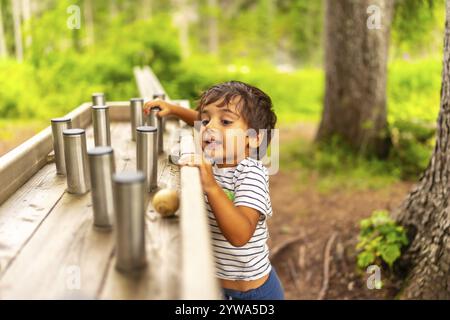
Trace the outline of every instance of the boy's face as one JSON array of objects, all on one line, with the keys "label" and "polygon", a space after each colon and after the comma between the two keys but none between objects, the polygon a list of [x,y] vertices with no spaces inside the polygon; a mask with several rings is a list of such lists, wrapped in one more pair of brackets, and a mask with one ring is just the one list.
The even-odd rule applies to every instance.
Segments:
[{"label": "boy's face", "polygon": [[239,113],[237,109],[237,104],[240,98],[235,98],[226,106],[218,107],[223,100],[219,100],[203,107],[200,115],[201,121],[200,136],[202,140],[202,149],[206,157],[213,159],[219,167],[230,166],[236,165],[239,161],[248,156],[249,144],[249,140],[247,136],[248,125]]}]

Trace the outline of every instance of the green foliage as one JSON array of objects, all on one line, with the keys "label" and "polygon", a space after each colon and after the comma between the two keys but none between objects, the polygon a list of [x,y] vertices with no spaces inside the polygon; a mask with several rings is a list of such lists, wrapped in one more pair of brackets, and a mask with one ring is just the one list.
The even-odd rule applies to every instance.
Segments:
[{"label": "green foliage", "polygon": [[442,39],[445,23],[445,2],[438,0],[395,0],[394,20],[393,18],[391,37],[392,39],[392,51],[395,56],[401,56],[405,55],[418,57],[424,54],[431,54],[442,50]]},{"label": "green foliage", "polygon": [[[44,14],[43,17],[34,22],[35,31],[32,45],[27,51],[26,61],[20,63],[10,60],[0,60],[0,116],[12,118],[49,118],[62,115],[89,99],[92,92],[103,91],[109,100],[125,100],[138,95],[132,68],[137,65],[151,65],[153,69],[164,82],[175,78],[181,59],[176,30],[168,26],[160,28],[167,20],[167,15],[156,16],[150,20],[137,20],[131,23],[124,24],[121,16],[110,22],[108,32],[103,31],[104,37],[97,40],[94,46],[86,46],[79,52],[73,49],[72,43],[66,41],[71,38],[70,30],[65,26],[66,6],[58,3],[57,7]],[[50,27],[52,23],[61,28]],[[158,29],[158,33],[151,32]]]},{"label": "green foliage", "polygon": [[317,184],[318,191],[325,194],[329,192],[351,190],[376,190],[381,189],[397,181],[400,177],[401,171],[394,163],[383,161],[376,159],[368,159],[355,154],[347,148],[337,139],[333,139],[331,143],[327,144],[315,144],[310,141],[298,138],[291,142],[285,143],[280,146],[280,167],[287,171],[295,169],[303,174],[301,184],[303,185],[312,178]]},{"label": "green foliage", "polygon": [[436,121],[439,109],[440,101],[441,70],[442,64],[440,58],[422,58],[414,61],[402,60],[396,60],[390,63],[389,67],[388,86],[387,92],[388,98],[388,121],[394,146],[389,159],[401,168],[403,178],[415,177],[426,168],[434,145]]},{"label": "green foliage", "polygon": [[3,118],[26,117],[30,117],[30,118],[42,116],[41,112],[42,111],[35,107],[39,104],[39,86],[34,79],[35,75],[32,67],[26,64],[22,64],[12,60],[0,60],[0,99],[1,103],[0,108],[0,117]]},{"label": "green foliage", "polygon": [[263,90],[271,97],[278,119],[284,123],[293,122],[301,120],[305,121],[318,120],[323,98],[323,87],[324,75],[322,71],[316,68],[302,69],[289,73],[277,71],[274,67],[267,63],[256,63],[243,60],[228,65],[222,64],[215,58],[204,56],[197,56],[188,59],[181,64],[176,77],[163,83],[165,87],[171,96],[190,99],[193,106],[200,96],[201,92],[211,86],[220,82],[232,80],[240,80],[256,86]]},{"label": "green foliage", "polygon": [[383,210],[378,211],[374,211],[370,218],[364,219],[360,223],[360,230],[359,241],[356,248],[359,252],[357,259],[357,264],[359,268],[365,268],[372,264],[376,264],[382,261],[386,263],[390,267],[392,267],[394,263],[401,255],[401,249],[409,243],[404,228],[400,226],[390,217],[388,212]]}]

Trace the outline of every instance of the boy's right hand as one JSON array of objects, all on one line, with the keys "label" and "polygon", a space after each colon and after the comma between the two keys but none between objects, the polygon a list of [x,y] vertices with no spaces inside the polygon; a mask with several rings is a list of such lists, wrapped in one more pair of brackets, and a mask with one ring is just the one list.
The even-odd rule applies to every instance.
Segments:
[{"label": "boy's right hand", "polygon": [[160,99],[156,99],[145,103],[143,111],[145,115],[149,114],[151,109],[157,107],[161,109],[157,114],[157,116],[162,117],[169,116],[167,115],[173,114],[173,108],[174,106],[166,101]]}]

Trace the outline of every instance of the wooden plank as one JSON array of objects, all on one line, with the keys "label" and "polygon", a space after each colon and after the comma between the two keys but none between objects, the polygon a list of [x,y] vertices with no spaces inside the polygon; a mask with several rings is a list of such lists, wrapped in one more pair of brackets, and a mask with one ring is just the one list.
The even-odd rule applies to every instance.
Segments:
[{"label": "wooden plank", "polygon": [[150,100],[151,99],[153,98],[153,94],[155,94],[159,93],[158,87],[155,84],[155,82],[150,73],[145,70],[145,68],[144,66],[141,70],[141,79],[146,87],[147,96]]},{"label": "wooden plank", "polygon": [[153,94],[157,92],[153,84],[153,82],[151,78],[149,78],[142,68],[138,67],[134,67],[134,72],[138,88],[141,96],[146,99],[152,99]]},{"label": "wooden plank", "polygon": [[[162,218],[154,210],[150,200],[146,214],[146,243],[147,267],[138,273],[132,274],[126,274],[119,272],[115,269],[115,256],[111,261],[107,274],[104,287],[101,291],[99,298],[104,299],[179,299],[180,269],[180,237],[179,222],[177,217],[167,218]],[[161,177],[158,180],[159,185],[164,184],[170,184],[169,179],[178,178],[178,170],[177,166],[168,164],[166,158],[164,158]],[[149,194],[152,198],[154,193]]]},{"label": "wooden plank", "polygon": [[[182,276],[181,299],[221,299],[218,280],[215,275],[215,265],[212,248],[211,235],[207,218],[204,195],[201,185],[199,171],[197,167],[181,167],[180,177],[181,193],[181,216],[180,220],[181,226],[182,248]],[[193,138],[193,133],[191,128],[185,126],[182,133],[180,145],[180,155],[195,154],[195,146]],[[195,258],[191,255],[195,252]]]},{"label": "wooden plank", "polygon": [[148,66],[144,66],[143,71],[146,75],[146,76],[151,82],[155,93],[163,93],[165,94],[167,99],[170,100],[170,98],[164,89],[159,80],[154,73],[152,69]]},{"label": "wooden plank", "polygon": [[140,96],[147,99],[151,99],[152,97],[153,91],[151,85],[151,83],[147,83],[143,76],[145,76],[144,75],[141,68],[137,66],[133,68],[133,70],[135,77],[136,82]]},{"label": "wooden plank", "polygon": [[[109,113],[110,121],[113,122],[129,122],[130,120],[130,102],[128,101],[120,101],[116,102],[106,102],[109,107]],[[131,129],[131,123],[130,125],[130,131]]]},{"label": "wooden plank", "polygon": [[[51,126],[49,126],[39,133],[23,143],[0,158],[0,181],[2,181],[2,187],[0,190],[0,204],[2,203],[35,174],[47,163],[47,155],[53,150]],[[86,102],[65,116],[72,119],[72,126],[75,128],[87,128],[91,123],[91,102]],[[125,101],[119,102],[108,102],[110,109],[110,115],[111,121],[126,121],[130,119],[129,103]]]},{"label": "wooden plank", "polygon": [[88,127],[92,122],[91,109],[92,103],[90,102],[85,102],[77,108],[65,115],[65,117],[73,119],[72,120],[72,127],[75,128],[82,128],[84,129]]},{"label": "wooden plank", "polygon": [[0,207],[0,274],[5,272],[10,263],[35,230],[62,196],[66,187],[66,181],[65,177],[56,175],[56,169],[54,164],[47,164],[23,186],[19,189],[6,201]]},{"label": "wooden plank", "polygon": [[[113,251],[114,240],[111,232],[101,232],[93,228],[93,223],[91,197],[89,193],[81,196],[64,193],[60,201],[55,205],[36,231],[0,278],[0,298],[4,299],[13,298],[42,298],[46,299],[63,298],[95,298],[103,280],[103,276]],[[134,144],[124,132],[128,128],[126,123],[112,123],[113,142],[118,170],[123,170],[130,162],[129,156],[134,153]],[[88,135],[88,145],[93,146],[93,137]],[[76,288],[79,282],[80,287]],[[119,130],[115,130],[117,126]]]},{"label": "wooden plank", "polygon": [[136,66],[133,68],[133,72],[138,90],[141,97],[145,97],[145,90],[144,85],[142,81],[140,81],[140,67]]},{"label": "wooden plank", "polygon": [[[146,241],[147,267],[139,273],[131,274],[126,274],[119,272],[115,269],[115,255],[111,261],[104,283],[104,287],[100,290],[99,298],[104,299],[179,299],[180,269],[180,235],[179,220],[177,216],[170,218],[162,218],[154,210],[150,200],[146,212]],[[164,137],[165,154],[159,156],[158,169],[158,188],[171,187],[177,187],[179,179],[179,168],[175,165],[169,164],[167,155],[170,148],[176,140],[177,128],[177,122],[167,122],[166,127],[167,133]],[[149,199],[156,193],[152,192]]]},{"label": "wooden plank", "polygon": [[[37,173],[0,206],[0,275],[4,273],[11,262],[46,217],[51,210],[61,198],[66,189],[66,177],[56,175],[56,168],[54,163],[48,163]],[[89,143],[87,147],[93,147],[93,132],[92,127],[86,128],[86,134]],[[113,135],[118,135],[114,133],[120,128],[113,125],[112,131]]]},{"label": "wooden plank", "polygon": [[[0,180],[2,184],[0,191],[0,204],[10,197],[13,193],[25,183],[47,163],[47,155],[51,152],[53,148],[51,127],[49,126],[34,136],[0,158]],[[89,125],[91,116],[90,117],[89,103],[85,103],[70,113],[65,116],[71,117],[74,124],[73,127],[78,127],[85,128]]]},{"label": "wooden plank", "polygon": [[[75,196],[65,194],[57,205],[5,274],[0,280],[0,298],[93,298],[98,296],[107,275],[105,271],[114,265],[111,259],[114,243],[111,233],[102,233],[92,228],[92,215],[89,195]],[[149,212],[147,219],[147,249],[153,265],[145,275],[148,281],[138,281],[143,277],[133,278],[137,283],[127,277],[125,282],[119,273],[113,270],[107,274],[117,280],[111,284],[120,286],[121,298],[174,298],[178,295],[179,255],[179,227],[177,219],[155,220],[155,212]],[[135,153],[134,142],[131,148],[115,148],[117,162],[126,161],[128,169],[135,168]],[[177,178],[176,165],[173,173],[168,169],[166,156],[160,155],[160,177],[161,185],[167,184],[168,177]],[[127,130],[128,123],[114,124],[113,131],[118,125],[122,128],[119,133],[113,133],[113,145],[121,137],[126,136],[122,133]],[[70,286],[79,272],[81,289],[72,290]],[[88,144],[92,144],[92,137],[88,135]],[[122,286],[129,286],[130,290],[125,290]],[[133,296],[127,296],[126,292],[132,292]],[[32,258],[33,268],[27,268],[31,263]],[[44,252],[35,257],[37,252]],[[170,146],[171,142],[167,141],[166,145]]]},{"label": "wooden plank", "polygon": [[16,148],[7,153],[0,158],[0,179],[2,186],[0,190],[0,203],[2,203],[40,169],[47,163],[46,156],[52,149],[51,127],[48,127]]}]

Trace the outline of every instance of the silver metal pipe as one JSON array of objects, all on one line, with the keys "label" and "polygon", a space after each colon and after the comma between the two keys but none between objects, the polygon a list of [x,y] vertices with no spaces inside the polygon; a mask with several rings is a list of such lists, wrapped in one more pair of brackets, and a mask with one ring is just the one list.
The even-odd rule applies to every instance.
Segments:
[{"label": "silver metal pipe", "polygon": [[93,93],[92,96],[92,100],[93,106],[104,106],[106,105],[106,101],[104,93]]},{"label": "silver metal pipe", "polygon": [[163,139],[164,127],[164,123],[162,118],[157,116],[157,113],[162,109],[158,107],[152,107],[147,117],[147,126],[157,127],[157,152],[160,154],[164,152]]},{"label": "silver metal pipe", "polygon": [[85,130],[81,129],[67,129],[63,131],[65,160],[67,175],[67,192],[74,194],[84,194],[90,190],[90,182],[88,162],[86,150],[86,141]]},{"label": "silver metal pipe", "polygon": [[145,206],[146,202],[145,185],[145,176],[141,171],[135,172],[122,172],[113,175],[115,215],[116,223],[116,245],[117,251],[116,268],[120,271],[129,272],[144,267],[146,264],[145,239]]},{"label": "silver metal pipe", "polygon": [[[166,99],[166,94],[164,93],[155,93],[157,94],[153,94],[153,100],[158,99],[165,101]],[[166,120],[165,118],[161,118],[161,126],[163,129],[163,130],[161,134],[162,136],[164,131],[165,133],[165,124]],[[161,142],[161,144],[161,146],[159,150],[159,153],[161,153],[163,152],[162,139],[160,140],[162,141],[158,143],[159,146]],[[156,126],[156,124],[152,124],[150,125]]]},{"label": "silver metal pipe", "polygon": [[92,119],[94,131],[94,138],[95,146],[111,146],[110,126],[109,111],[109,106],[92,106]]},{"label": "silver metal pipe", "polygon": [[130,99],[131,128],[131,133],[132,141],[136,141],[136,128],[140,126],[143,126],[143,113],[144,99],[142,98],[134,98]]},{"label": "silver metal pipe", "polygon": [[88,150],[89,166],[91,185],[91,192],[94,217],[94,226],[100,228],[108,229],[112,227],[114,216],[114,200],[113,193],[112,176],[115,171],[115,164],[113,148],[106,146],[96,147]]},{"label": "silver metal pipe", "polygon": [[51,123],[53,140],[53,147],[55,156],[55,160],[56,170],[58,175],[66,175],[66,167],[65,162],[64,151],[63,130],[72,128],[72,123],[70,118],[55,118],[51,119]]},{"label": "silver metal pipe", "polygon": [[136,129],[137,135],[137,147],[136,151],[137,169],[143,172],[146,178],[146,190],[150,192],[157,188],[158,155],[157,152],[157,128],[150,126],[141,126]]}]

